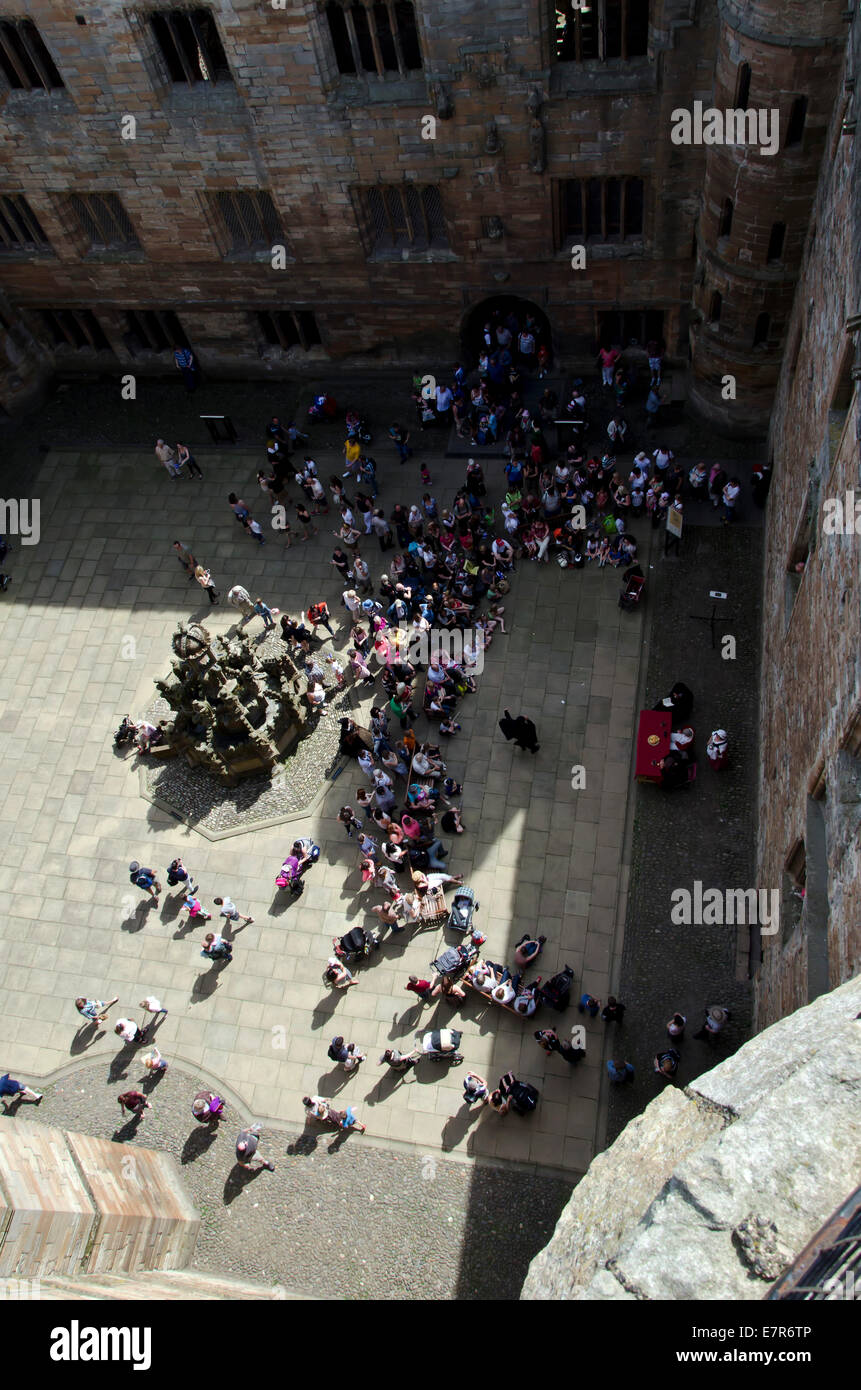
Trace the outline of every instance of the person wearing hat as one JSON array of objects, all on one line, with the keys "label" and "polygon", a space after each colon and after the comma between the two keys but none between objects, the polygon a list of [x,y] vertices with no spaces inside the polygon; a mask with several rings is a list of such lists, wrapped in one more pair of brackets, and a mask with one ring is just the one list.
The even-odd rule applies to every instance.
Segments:
[{"label": "person wearing hat", "polygon": [[698,1040],[708,1039],[715,1040],[730,1018],[730,1011],[723,1006],[710,1006],[706,1008],[703,1026],[693,1037]]},{"label": "person wearing hat", "polygon": [[711,732],[706,751],[709,762],[715,771],[720,770],[727,766],[729,760],[728,749],[728,737],[726,731],[722,729]]},{"label": "person wearing hat", "polygon": [[143,867],[136,861],[132,861],[129,865],[129,874],[131,883],[146,892],[157,902],[161,891],[161,884],[157,881],[155,871],[147,867]]}]

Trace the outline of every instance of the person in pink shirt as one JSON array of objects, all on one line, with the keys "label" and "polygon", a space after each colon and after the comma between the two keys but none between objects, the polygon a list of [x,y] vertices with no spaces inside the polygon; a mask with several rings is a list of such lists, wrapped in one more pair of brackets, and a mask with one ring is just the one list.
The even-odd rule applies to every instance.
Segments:
[{"label": "person in pink shirt", "polygon": [[610,348],[601,348],[598,354],[602,372],[602,380],[604,386],[613,386],[613,373],[615,364],[621,355],[619,349],[612,347]]}]

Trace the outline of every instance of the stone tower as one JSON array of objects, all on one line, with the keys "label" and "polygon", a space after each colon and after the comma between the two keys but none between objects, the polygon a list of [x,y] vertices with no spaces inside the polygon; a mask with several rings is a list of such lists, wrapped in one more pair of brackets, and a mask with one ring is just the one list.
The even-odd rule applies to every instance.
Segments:
[{"label": "stone tower", "polygon": [[[758,145],[714,144],[707,147],[702,207],[696,235],[698,257],[693,297],[691,401],[704,415],[730,433],[765,433],[782,355],[786,329],[808,229],[820,165],[831,156],[824,146],[846,43],[846,6],[843,0],[825,0],[813,7],[802,0],[724,0],[719,7],[721,17],[712,97],[714,108],[779,112],[779,148],[774,156],[760,154]],[[723,399],[721,383],[726,374],[736,378],[736,400]]]}]

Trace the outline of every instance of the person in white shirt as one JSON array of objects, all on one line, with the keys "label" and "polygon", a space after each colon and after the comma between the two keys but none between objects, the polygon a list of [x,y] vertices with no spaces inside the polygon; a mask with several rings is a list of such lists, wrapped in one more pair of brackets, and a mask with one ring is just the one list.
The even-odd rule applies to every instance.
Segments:
[{"label": "person in white shirt", "polygon": [[436,407],[438,416],[443,417],[447,417],[450,411],[453,397],[450,388],[447,386],[438,385],[436,389]]},{"label": "person in white shirt", "polygon": [[611,420],[607,428],[607,433],[610,439],[614,443],[624,443],[625,436],[627,432],[627,424],[622,420],[620,416],[616,415]]},{"label": "person in white shirt", "polygon": [[657,471],[662,474],[668,467],[670,462],[674,457],[673,452],[664,448],[658,448],[653,454]]},{"label": "person in white shirt", "polygon": [[125,1043],[132,1044],[144,1040],[145,1034],[133,1020],[122,1018],[117,1021],[114,1029],[115,1033],[121,1037]]},{"label": "person in white shirt", "polygon": [[168,1011],[155,996],[147,996],[140,1002],[139,1007],[153,1015],[152,1024],[155,1023],[159,1015],[167,1016]]},{"label": "person in white shirt", "polygon": [[724,509],[723,524],[728,524],[734,519],[735,507],[740,490],[739,480],[733,476],[724,487],[722,493],[724,505]]},{"label": "person in white shirt", "polygon": [[342,597],[343,603],[345,607],[350,614],[355,616],[358,612],[361,606],[361,599],[356,590],[351,588],[343,592]]},{"label": "person in white shirt", "polygon": [[237,921],[241,919],[244,925],[251,924],[254,920],[252,916],[241,914],[236,906],[229,897],[215,897],[213,900],[214,904],[219,907],[220,915],[230,921]]},{"label": "person in white shirt", "polygon": [[508,980],[494,987],[491,997],[496,1001],[504,1005],[510,1005],[515,997],[515,989],[510,980]]},{"label": "person in white shirt", "polygon": [[526,992],[517,996],[514,1001],[513,1006],[516,1012],[525,1016],[530,1016],[535,1012],[537,1005],[534,997],[531,992]]}]

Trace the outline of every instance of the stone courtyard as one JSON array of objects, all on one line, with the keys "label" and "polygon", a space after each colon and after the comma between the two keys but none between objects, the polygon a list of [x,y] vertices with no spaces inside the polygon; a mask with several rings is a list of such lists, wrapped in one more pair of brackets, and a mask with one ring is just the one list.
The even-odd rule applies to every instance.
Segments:
[{"label": "stone courtyard", "polygon": [[[426,973],[447,932],[386,939],[380,952],[359,968],[360,988],[330,995],[320,976],[333,936],[368,920],[367,904],[380,898],[361,889],[355,841],[348,841],[334,816],[362,779],[354,765],[323,785],[312,806],[279,825],[213,840],[182,824],[143,798],[136,756],[115,752],[111,737],[123,713],[140,717],[153,701],[153,678],[162,674],[176,623],[193,617],[220,634],[235,624],[235,611],[191,588],[170,547],[179,537],[210,567],[221,594],[237,581],[293,614],[324,596],[336,614],[336,651],[344,650],[347,630],[331,565],[332,518],[320,518],[320,536],[287,549],[276,532],[260,548],[237,527],[224,499],[237,488],[257,513],[257,452],[200,453],[205,480],[171,482],[149,453],[62,451],[46,456],[31,490],[41,501],[41,542],[15,551],[14,583],[0,611],[6,657],[2,679],[4,955],[0,1016],[4,1058],[20,1073],[46,1080],[71,1066],[100,1086],[116,1050],[111,1031],[94,1041],[78,1035],[74,996],[113,997],[130,1013],[143,993],[156,992],[171,1011],[158,1037],[167,1058],[229,1088],[256,1119],[299,1130],[302,1094],[320,1091],[354,1104],[369,1128],[365,1143],[522,1161],[571,1181],[584,1171],[597,1147],[604,1025],[587,1020],[588,1056],[575,1070],[537,1048],[527,1023],[470,999],[459,1011],[408,1002],[406,975]],[[542,975],[570,963],[578,986],[604,998],[611,987],[612,942],[625,905],[625,819],[643,618],[617,609],[618,577],[611,570],[568,573],[554,565],[520,567],[506,608],[512,634],[495,638],[475,694],[459,707],[463,731],[446,748],[449,772],[465,783],[463,813],[468,832],[452,842],[450,864],[476,891],[491,958],[506,959],[526,929],[547,935]],[[375,1062],[383,1047],[450,1020],[463,1029],[466,1063],[491,1079],[511,1068],[540,1087],[542,1103],[528,1126],[461,1107],[461,1073],[426,1064],[393,1089]],[[227,892],[256,922],[238,933],[234,963],[219,973],[203,968],[196,931],[178,926],[180,898],[165,893],[158,908],[127,883],[130,859],[163,869],[179,853],[194,872],[205,904]],[[300,901],[281,903],[273,879],[291,841],[311,834],[324,850]],[[496,721],[506,705],[530,713],[539,727],[542,750],[535,759],[501,740]],[[325,1048],[336,1031],[359,1043],[370,1059],[353,1078],[334,1075]],[[443,460],[441,443],[430,459],[434,493],[445,506],[462,480],[462,460]],[[377,448],[383,505],[395,504],[394,467],[384,442]],[[338,466],[336,451],[314,449],[323,479]],[[501,462],[485,463],[492,493],[500,494]],[[586,768],[586,789],[572,791],[572,765]],[[422,490],[410,475],[398,492],[408,502]]]}]

